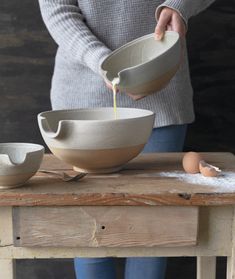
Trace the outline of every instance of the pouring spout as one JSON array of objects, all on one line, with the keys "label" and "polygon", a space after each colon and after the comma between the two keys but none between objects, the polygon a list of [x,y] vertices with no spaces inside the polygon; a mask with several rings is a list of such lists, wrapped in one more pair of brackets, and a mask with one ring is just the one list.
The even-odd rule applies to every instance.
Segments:
[{"label": "pouring spout", "polygon": [[16,166],[23,165],[26,160],[27,154],[25,154],[22,156],[21,157],[18,153],[18,156],[11,155],[7,154],[1,154],[0,157],[0,165],[11,166]]},{"label": "pouring spout", "polygon": [[112,83],[113,87],[118,86],[120,83],[120,77],[115,77],[112,81]]},{"label": "pouring spout", "polygon": [[64,121],[59,121],[57,131],[55,132],[52,130],[46,118],[39,115],[38,117],[38,121],[39,127],[41,131],[42,134],[46,134],[47,137],[50,138],[54,139],[59,137],[61,133],[63,122]]},{"label": "pouring spout", "polygon": [[106,70],[102,70],[102,75],[105,81],[109,83],[112,83],[113,86],[114,84],[118,86],[120,83],[121,82],[120,73],[117,73],[116,77],[114,77],[114,75],[110,73]]}]

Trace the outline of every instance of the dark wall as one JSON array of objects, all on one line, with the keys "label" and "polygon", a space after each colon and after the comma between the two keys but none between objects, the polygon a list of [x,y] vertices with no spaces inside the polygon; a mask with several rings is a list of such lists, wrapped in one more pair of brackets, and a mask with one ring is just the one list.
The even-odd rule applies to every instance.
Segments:
[{"label": "dark wall", "polygon": [[186,145],[186,149],[192,149],[206,151],[229,151],[235,153],[235,0],[217,0],[208,10],[193,18],[189,24],[188,41],[191,75],[194,91],[194,101],[196,113],[196,121],[189,129]]},{"label": "dark wall", "polygon": [[13,0],[1,0],[0,3],[0,97],[0,142],[15,141],[36,142],[43,143],[37,125],[36,117],[39,112],[50,109],[49,96],[50,83],[53,67],[56,46],[50,37],[42,22],[37,1],[38,0],[25,0],[21,1]]},{"label": "dark wall", "polygon": [[[0,0],[0,142],[19,141],[43,143],[37,126],[36,117],[37,113],[50,109],[49,96],[50,82],[53,69],[54,57],[56,46],[48,34],[41,20],[37,0]],[[235,152],[235,13],[235,1],[229,0],[217,0],[207,11],[192,19],[189,24],[188,43],[191,73],[193,86],[195,90],[195,96],[196,122],[189,127],[185,150],[193,149],[200,151],[226,151]],[[39,260],[36,265],[29,261],[21,261],[18,265],[17,273],[19,279],[54,278],[62,279],[74,277],[71,261],[65,261],[63,265],[58,261],[43,262]],[[171,267],[167,278],[174,278],[175,272],[180,270],[176,264],[187,264],[187,261],[177,260],[169,262]],[[190,264],[188,269],[183,268],[180,278],[190,278],[183,272],[190,271],[186,274],[191,273]],[[189,264],[193,262],[189,260]]]},{"label": "dark wall", "polygon": [[[0,128],[0,142],[15,141],[37,142],[42,143],[36,120],[37,113],[50,109],[49,96],[50,82],[53,69],[54,57],[56,46],[48,34],[42,22],[37,1],[27,0],[20,1],[16,0],[0,0]],[[196,122],[189,127],[185,150],[193,149],[203,151],[228,151],[235,152],[235,50],[235,1],[227,0],[217,0],[207,11],[191,19],[189,26],[188,39],[188,44],[192,81],[195,93]]]}]

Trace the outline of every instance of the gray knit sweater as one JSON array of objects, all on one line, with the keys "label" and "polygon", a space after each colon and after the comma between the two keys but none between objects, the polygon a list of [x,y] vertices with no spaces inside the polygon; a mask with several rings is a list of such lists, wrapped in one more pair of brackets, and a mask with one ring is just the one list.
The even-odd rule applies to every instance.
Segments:
[{"label": "gray knit sweater", "polygon": [[[178,11],[186,23],[190,17],[197,14],[215,0],[99,0],[39,0],[42,15],[45,23],[51,35],[59,46],[56,57],[54,73],[52,81],[51,96],[52,109],[62,109],[112,106],[112,94],[110,90],[106,88],[102,77],[100,73],[100,65],[110,52],[130,41],[146,34],[153,33],[156,25],[155,10],[159,11],[162,6],[167,6]],[[188,65],[187,55],[185,52],[185,59],[177,73],[166,88],[138,101],[135,101],[125,94],[118,94],[117,105],[120,107],[132,107],[150,109],[156,113],[155,127],[177,124],[189,123],[193,121],[194,117],[192,97],[193,93],[190,80]]]}]

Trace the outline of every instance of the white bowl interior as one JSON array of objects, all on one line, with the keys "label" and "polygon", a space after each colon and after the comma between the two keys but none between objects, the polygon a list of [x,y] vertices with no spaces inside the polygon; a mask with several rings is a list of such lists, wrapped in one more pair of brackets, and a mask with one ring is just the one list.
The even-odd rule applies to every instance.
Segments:
[{"label": "white bowl interior", "polygon": [[140,38],[129,43],[115,51],[104,61],[101,67],[105,71],[107,71],[107,77],[109,80],[113,80],[113,78],[118,77],[119,72],[125,69],[134,67],[139,66],[148,62],[156,58],[166,52],[175,45],[179,38],[179,35],[175,32],[169,31],[165,33],[164,39],[160,41],[154,40],[154,34],[147,35]]},{"label": "white bowl interior", "polygon": [[26,154],[37,151],[40,151],[44,149],[44,147],[40,145],[27,143],[0,143],[0,156],[3,155],[8,155],[12,163],[16,164],[20,164],[25,161]]},{"label": "white bowl interior", "polygon": [[41,113],[40,116],[46,118],[49,125],[52,131],[55,132],[57,131],[59,121],[65,120],[80,121],[95,122],[93,121],[103,122],[108,121],[106,122],[113,121],[124,121],[128,119],[133,119],[140,118],[148,116],[153,115],[153,111],[139,109],[121,108],[117,108],[118,119],[115,119],[114,110],[113,108],[97,108],[93,109],[88,109],[70,110],[52,111]]}]

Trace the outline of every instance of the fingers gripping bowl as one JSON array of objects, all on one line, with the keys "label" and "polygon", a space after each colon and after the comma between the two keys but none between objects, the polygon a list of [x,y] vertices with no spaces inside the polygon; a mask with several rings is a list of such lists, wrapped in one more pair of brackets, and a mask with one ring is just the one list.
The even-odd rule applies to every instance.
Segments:
[{"label": "fingers gripping bowl", "polygon": [[93,109],[64,110],[43,112],[38,115],[38,120],[41,133],[46,143],[54,155],[60,159],[74,166],[74,169],[81,172],[96,173],[105,173],[114,172],[120,170],[124,164],[135,157],[141,152],[151,133],[154,121],[154,112],[147,110],[124,108],[117,108],[118,119],[114,119],[113,108],[95,108]]}]

